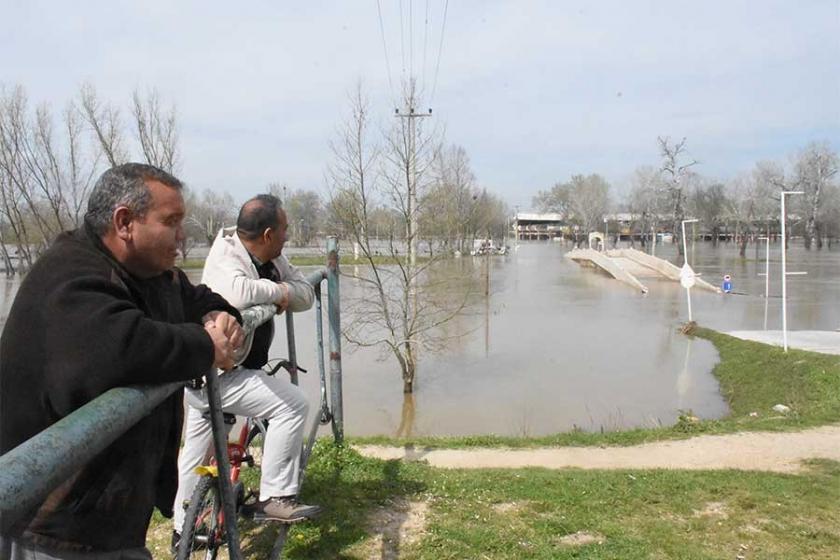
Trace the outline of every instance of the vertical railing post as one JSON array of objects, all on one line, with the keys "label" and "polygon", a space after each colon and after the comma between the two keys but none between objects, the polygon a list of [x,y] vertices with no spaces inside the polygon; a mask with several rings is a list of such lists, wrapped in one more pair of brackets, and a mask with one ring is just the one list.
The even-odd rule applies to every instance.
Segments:
[{"label": "vertical railing post", "polygon": [[331,406],[333,417],[333,430],[336,443],[342,444],[344,435],[341,366],[341,339],[340,316],[339,264],[338,241],[337,237],[330,236],[327,241],[328,267],[327,273],[328,295],[329,338],[330,360],[330,384]]},{"label": "vertical railing post", "polygon": [[[222,498],[222,509],[225,520],[225,528],[228,540],[229,556],[231,560],[241,560],[241,554],[236,520],[237,518],[236,505],[230,477],[230,466],[228,457],[227,430],[224,423],[219,384],[219,380],[214,367],[205,376],[206,381],[211,424],[218,472],[217,480]],[[190,543],[185,543],[188,547]]]},{"label": "vertical railing post", "polygon": [[293,314],[288,308],[285,312],[286,334],[287,332],[288,359],[291,364],[289,371],[290,379],[294,385],[298,385],[298,365],[296,357],[296,349]]}]

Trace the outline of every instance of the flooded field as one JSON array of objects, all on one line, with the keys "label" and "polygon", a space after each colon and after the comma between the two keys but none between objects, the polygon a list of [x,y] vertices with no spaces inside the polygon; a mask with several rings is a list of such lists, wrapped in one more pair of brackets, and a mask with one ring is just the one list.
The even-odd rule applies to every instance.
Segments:
[{"label": "flooded field", "polygon": [[[707,340],[691,340],[677,333],[677,326],[687,318],[685,291],[672,282],[644,279],[651,292],[645,296],[607,277],[562,258],[568,248],[559,243],[525,243],[515,255],[467,258],[442,265],[446,267],[490,267],[490,297],[478,299],[449,329],[465,333],[440,354],[421,354],[414,396],[404,400],[399,372],[393,359],[369,348],[353,351],[347,343],[343,344],[345,423],[349,435],[459,435],[472,434],[539,435],[572,429],[597,430],[673,423],[682,409],[704,418],[720,417],[727,411],[711,371],[719,356]],[[764,252],[748,248],[747,259],[739,259],[735,245],[698,244],[689,255],[696,271],[713,284],[720,285],[724,273],[732,276],[734,294],[724,296],[692,290],[693,314],[699,324],[721,330],[756,329],[767,328],[780,329],[779,246],[771,247],[771,298],[764,300]],[[788,311],[790,329],[836,330],[840,325],[840,251],[807,252],[794,245],[789,252],[789,270],[808,271],[808,276],[790,277]],[[299,363],[311,372],[302,376],[302,384],[314,402],[318,396],[313,312],[296,315]],[[17,281],[4,283],[0,308],[4,319],[17,286]],[[285,356],[285,331],[279,320],[272,356]],[[352,298],[360,292],[355,280],[342,279],[342,298]],[[657,254],[677,263],[675,246],[657,247]],[[351,256],[344,255],[341,265],[349,270]],[[345,313],[344,323],[354,319]]]}]

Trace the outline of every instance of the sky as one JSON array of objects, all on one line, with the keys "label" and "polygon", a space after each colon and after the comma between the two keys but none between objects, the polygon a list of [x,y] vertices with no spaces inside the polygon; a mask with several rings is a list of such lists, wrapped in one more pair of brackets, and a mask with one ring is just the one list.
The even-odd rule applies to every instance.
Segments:
[{"label": "sky", "polygon": [[758,160],[785,162],[812,141],[826,142],[840,150],[840,0],[694,0],[506,1],[436,0],[254,1],[243,3],[204,1],[58,2],[1,0],[0,7],[0,85],[25,87],[31,103],[48,103],[58,113],[86,82],[128,114],[132,91],[156,88],[164,100],[177,106],[182,157],[181,177],[192,187],[229,191],[239,202],[263,190],[270,181],[325,192],[325,172],[339,124],[348,116],[348,94],[361,81],[379,127],[391,125],[401,81],[414,76],[421,91],[421,109],[432,108],[434,125],[446,143],[465,147],[479,185],[526,210],[537,192],[578,173],[600,173],[612,183],[618,196],[627,190],[634,168],[658,164],[657,135],[683,139],[700,173],[723,181],[750,170]]}]

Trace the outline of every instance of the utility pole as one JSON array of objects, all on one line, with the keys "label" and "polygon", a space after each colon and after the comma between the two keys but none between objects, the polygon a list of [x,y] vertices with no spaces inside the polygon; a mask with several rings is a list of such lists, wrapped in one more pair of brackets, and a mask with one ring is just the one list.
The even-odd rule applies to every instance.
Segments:
[{"label": "utility pole", "polygon": [[417,180],[416,157],[416,128],[415,119],[431,117],[433,112],[430,108],[427,113],[419,113],[415,111],[414,87],[412,83],[405,110],[401,112],[399,109],[395,109],[395,117],[408,119],[409,135],[409,168],[407,172],[408,194],[408,207],[407,240],[409,244],[409,261],[412,266],[416,265],[417,243]]}]

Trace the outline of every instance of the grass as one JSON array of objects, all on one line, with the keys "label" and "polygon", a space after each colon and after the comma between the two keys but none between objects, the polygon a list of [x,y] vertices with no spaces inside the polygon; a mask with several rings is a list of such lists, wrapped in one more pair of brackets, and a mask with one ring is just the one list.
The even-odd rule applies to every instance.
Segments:
[{"label": "grass", "polygon": [[[316,522],[293,526],[283,558],[298,559],[404,558],[433,560],[450,558],[533,559],[595,558],[600,559],[731,559],[742,553],[747,558],[821,559],[836,558],[840,545],[840,463],[815,460],[804,474],[792,475],[730,471],[551,471],[540,469],[466,471],[433,469],[422,464],[366,459],[347,448],[337,448],[323,440],[318,446],[308,472],[305,499],[324,505],[326,513]],[[274,526],[242,524],[244,558],[266,558],[274,540]],[[155,558],[166,558],[170,522],[156,517],[148,544]],[[393,506],[404,501],[425,504],[425,517],[411,522]],[[383,510],[391,510],[396,523],[372,524],[370,520]],[[569,535],[592,538],[589,544],[568,544]],[[386,539],[377,539],[375,534],[384,530]]]},{"label": "grass", "polygon": [[[729,414],[724,418],[713,420],[698,420],[688,411],[684,411],[675,425],[661,428],[644,428],[600,433],[575,430],[542,437],[520,438],[489,435],[457,437],[418,437],[407,439],[397,439],[383,436],[352,438],[353,444],[366,444],[458,448],[481,447],[510,447],[630,445],[659,440],[684,438],[701,433],[716,434],[743,431],[786,431],[802,429],[840,421],[840,357],[796,350],[785,353],[779,348],[739,339],[706,328],[697,328],[692,335],[712,341],[719,353],[720,361],[712,372],[719,381],[721,393],[729,407]],[[771,410],[775,404],[785,404],[793,410],[790,414],[782,415]]]},{"label": "grass", "polygon": [[[381,558],[431,559],[462,558],[489,559],[730,559],[734,558],[799,559],[837,559],[840,548],[840,462],[810,461],[808,470],[796,475],[734,471],[632,470],[621,471],[521,469],[501,470],[444,470],[417,463],[367,459],[348,448],[338,448],[321,439],[308,469],[303,499],[326,507],[319,521],[293,526],[283,558],[350,559]],[[686,412],[674,427],[599,434],[576,432],[530,439],[492,437],[396,439],[357,438],[354,442],[430,445],[447,447],[630,444],[663,439],[683,438],[698,433],[723,433],[747,430],[793,430],[834,422],[840,418],[840,357],[792,350],[788,352],[700,328],[693,335],[713,341],[722,358],[714,371],[731,413],[724,419],[698,421]],[[241,522],[244,558],[266,558],[274,541],[274,527]],[[171,523],[156,514],[146,542],[156,559],[167,558]],[[246,485],[257,487],[259,472],[243,470]],[[777,415],[770,408],[780,402],[792,407],[791,415]],[[405,504],[422,504],[420,521],[407,513]]]}]

